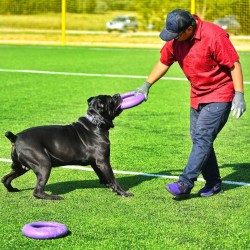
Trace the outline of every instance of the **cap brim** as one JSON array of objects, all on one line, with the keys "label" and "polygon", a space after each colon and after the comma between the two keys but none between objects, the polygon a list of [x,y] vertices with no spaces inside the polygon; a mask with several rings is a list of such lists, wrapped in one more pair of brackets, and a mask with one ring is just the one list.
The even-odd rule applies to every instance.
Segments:
[{"label": "cap brim", "polygon": [[169,41],[177,37],[178,35],[178,33],[169,32],[165,27],[161,32],[159,36],[163,41]]}]

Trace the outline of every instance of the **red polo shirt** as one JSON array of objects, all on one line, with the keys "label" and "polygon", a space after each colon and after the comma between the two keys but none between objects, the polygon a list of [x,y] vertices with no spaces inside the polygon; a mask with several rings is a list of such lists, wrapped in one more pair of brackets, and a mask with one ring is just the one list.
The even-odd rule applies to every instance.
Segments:
[{"label": "red polo shirt", "polygon": [[198,16],[194,16],[198,21],[195,33],[192,39],[180,42],[176,40],[172,40],[166,43],[161,50],[161,56],[160,61],[164,64],[169,66],[176,61],[177,61],[191,84],[191,107],[197,109],[200,103],[223,102],[231,102],[234,96],[234,87],[230,69],[239,59],[238,55],[229,39],[229,35],[221,28],[214,24],[201,20]]}]

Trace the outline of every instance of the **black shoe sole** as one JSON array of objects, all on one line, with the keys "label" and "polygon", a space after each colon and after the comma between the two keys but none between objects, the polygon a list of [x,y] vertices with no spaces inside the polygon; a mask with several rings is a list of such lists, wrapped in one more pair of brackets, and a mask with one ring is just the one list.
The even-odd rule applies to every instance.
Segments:
[{"label": "black shoe sole", "polygon": [[210,197],[217,194],[222,193],[223,193],[223,190],[221,190],[217,192],[213,192],[209,195],[205,195],[204,193],[200,193],[198,194],[202,197]]},{"label": "black shoe sole", "polygon": [[174,196],[179,199],[182,199],[189,198],[190,194],[190,193],[185,194],[177,195],[171,192],[168,186],[166,184],[166,190]]}]

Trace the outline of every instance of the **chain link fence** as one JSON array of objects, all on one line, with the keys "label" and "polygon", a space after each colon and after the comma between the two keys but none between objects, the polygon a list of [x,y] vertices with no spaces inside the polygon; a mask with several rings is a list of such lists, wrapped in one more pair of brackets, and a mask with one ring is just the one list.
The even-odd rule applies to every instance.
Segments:
[{"label": "chain link fence", "polygon": [[[114,1],[106,0],[0,0],[0,43],[41,43],[62,44],[90,44],[105,45],[105,43],[112,43],[116,44],[121,43],[137,45],[144,44],[160,45],[158,34],[164,25],[167,13],[176,8],[180,8],[188,10],[198,15],[203,19],[217,24],[229,32],[231,36],[237,36],[246,42],[249,41],[250,31],[250,0],[175,0],[171,1],[157,0],[118,0]],[[128,18],[128,15],[135,17],[136,20],[124,20],[127,29],[108,29],[107,23],[115,17],[120,16]],[[65,37],[62,36],[62,25],[65,21]],[[65,3],[66,9],[64,17],[62,10],[63,2]]]}]

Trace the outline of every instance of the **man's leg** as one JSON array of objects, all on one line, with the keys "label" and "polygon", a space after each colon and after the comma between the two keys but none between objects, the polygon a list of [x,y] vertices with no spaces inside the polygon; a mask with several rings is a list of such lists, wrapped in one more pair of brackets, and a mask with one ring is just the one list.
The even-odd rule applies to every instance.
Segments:
[{"label": "man's leg", "polygon": [[[191,153],[187,164],[184,170],[182,175],[180,176],[180,180],[186,182],[192,186],[194,181],[197,180],[198,175],[200,174],[203,168],[207,163],[210,157],[215,157],[210,159],[211,163],[215,164],[214,169],[218,168],[216,167],[217,163],[214,152],[213,147],[213,143],[216,138],[218,134],[224,126],[227,121],[230,111],[231,107],[231,103],[209,103],[211,104],[202,105],[196,125],[195,132],[192,136],[193,136],[193,145]],[[213,174],[213,166],[212,169],[206,169],[205,172],[207,174],[212,172],[212,176]],[[208,166],[205,168],[209,168]]]},{"label": "man's leg", "polygon": [[206,182],[207,183],[212,186],[218,183],[221,183],[221,180],[220,173],[216,157],[214,150],[214,148],[212,148],[210,155],[208,159],[204,165],[201,172]]},{"label": "man's leg", "polygon": [[[204,164],[201,172],[203,176],[207,183],[214,184],[214,185],[222,181],[221,180],[218,164],[214,150],[214,148],[212,148],[211,152],[207,160]],[[190,135],[193,142],[194,140],[196,130],[196,126],[201,108],[200,106],[200,109],[196,110],[191,108],[190,115]]]},{"label": "man's leg", "polygon": [[[190,192],[194,184],[194,182],[197,178],[206,164],[207,164],[209,160],[214,163],[216,158],[209,158],[215,156],[213,148],[213,143],[216,137],[225,124],[228,118],[230,111],[231,103],[210,103],[210,104],[199,105],[199,110],[195,110],[191,109],[191,136],[193,141],[193,145],[192,150],[190,154],[188,162],[184,170],[182,175],[180,175],[178,183],[168,184],[166,188],[170,192],[174,195],[178,196],[184,193]],[[209,169],[208,164],[205,168],[205,174],[209,173],[209,174],[213,175],[213,172],[216,168],[217,162],[213,169]]]}]

